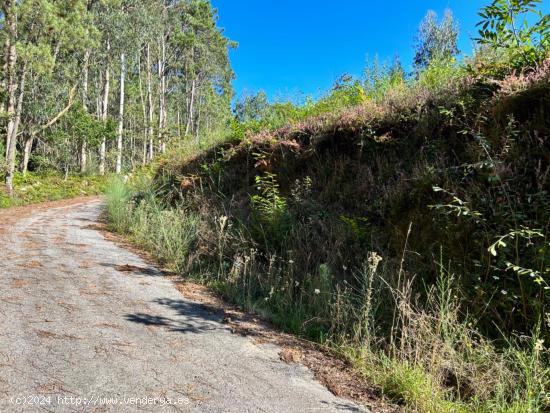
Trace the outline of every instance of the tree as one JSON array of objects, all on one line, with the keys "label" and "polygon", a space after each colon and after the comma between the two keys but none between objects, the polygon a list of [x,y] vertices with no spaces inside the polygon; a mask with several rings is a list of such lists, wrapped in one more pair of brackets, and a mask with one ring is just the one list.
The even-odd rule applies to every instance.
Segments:
[{"label": "tree", "polygon": [[16,143],[14,135],[14,129],[16,121],[16,96],[18,83],[16,70],[17,56],[16,44],[17,36],[16,4],[15,0],[7,0],[2,3],[5,22],[6,33],[5,56],[5,75],[7,86],[8,103],[7,106],[7,114],[8,124],[6,130],[6,157],[7,169],[5,179],[6,189],[10,197],[13,193],[13,175],[15,168],[15,159]]},{"label": "tree", "polygon": [[[228,49],[235,46],[217,26],[217,13],[208,0],[5,0],[0,3],[0,38],[4,45],[0,54],[3,64],[0,80],[1,130],[6,134],[0,145],[5,156],[1,163],[8,192],[12,193],[17,161],[23,172],[56,165],[60,173],[121,171],[128,166],[151,161],[155,155],[192,135],[198,144],[202,135],[223,130],[228,127],[233,93],[231,82],[233,75],[229,62]],[[92,118],[104,127],[80,127]]]},{"label": "tree", "polygon": [[550,14],[543,14],[542,10],[536,8],[543,2],[539,0],[494,0],[490,5],[482,8],[479,14],[483,20],[478,23],[479,31],[479,43],[491,46],[496,49],[503,49],[511,54],[512,62],[515,66],[532,65],[542,60],[547,54],[550,44]]},{"label": "tree", "polygon": [[458,54],[459,50],[457,44],[459,29],[451,11],[447,9],[442,20],[438,23],[438,15],[430,9],[420,24],[416,38],[414,64],[417,70],[425,68],[435,59],[449,60]]},{"label": "tree", "polygon": [[253,95],[245,95],[235,106],[235,114],[238,121],[242,123],[253,121],[259,121],[267,112],[269,105],[267,98],[267,96],[264,91],[260,91]]}]

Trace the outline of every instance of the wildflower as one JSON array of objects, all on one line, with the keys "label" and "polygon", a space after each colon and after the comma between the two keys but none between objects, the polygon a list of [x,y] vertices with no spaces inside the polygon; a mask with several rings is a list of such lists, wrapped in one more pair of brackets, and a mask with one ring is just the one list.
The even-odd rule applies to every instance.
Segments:
[{"label": "wildflower", "polygon": [[319,293],[320,295],[320,289],[317,289],[317,287],[314,291],[314,293],[318,295]]},{"label": "wildflower", "polygon": [[221,231],[223,231],[227,225],[228,217],[224,215],[223,215],[219,217],[219,222]]},{"label": "wildflower", "polygon": [[375,273],[380,262],[381,260],[382,262],[382,257],[375,252],[369,252],[368,257],[368,265],[370,270],[373,274]]},{"label": "wildflower", "polygon": [[501,290],[501,293],[504,295],[508,294],[507,293],[507,291],[505,290]]},{"label": "wildflower", "polygon": [[544,350],[544,341],[543,339],[540,339],[536,340],[534,348],[535,351],[540,351]]},{"label": "wildflower", "polygon": [[294,265],[294,261],[293,260],[289,260],[288,263],[292,265],[293,263]]}]

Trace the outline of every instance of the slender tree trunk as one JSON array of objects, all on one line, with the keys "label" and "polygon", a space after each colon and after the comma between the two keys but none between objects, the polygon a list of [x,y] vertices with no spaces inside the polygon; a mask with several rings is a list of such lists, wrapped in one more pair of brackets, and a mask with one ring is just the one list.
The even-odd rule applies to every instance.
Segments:
[{"label": "slender tree trunk", "polygon": [[195,94],[196,85],[196,81],[194,78],[192,81],[191,94],[190,98],[188,111],[187,122],[185,132],[185,136],[189,135],[193,117],[194,106]]},{"label": "slender tree trunk", "polygon": [[153,111],[152,84],[152,72],[150,54],[150,45],[148,42],[147,47],[146,61],[147,67],[147,83],[148,105],[148,136],[149,140],[148,155],[148,161],[152,161],[154,154],[153,128]]},{"label": "slender tree trunk", "polygon": [[[200,104],[199,107],[197,111],[197,116],[195,128],[195,132],[197,145],[200,145],[200,138],[199,133],[201,118],[201,106]],[[199,97],[198,102],[199,104],[201,103],[200,100],[201,100]]]},{"label": "slender tree trunk", "polygon": [[13,196],[13,177],[15,169],[16,143],[16,139],[12,139],[16,119],[16,97],[17,87],[16,68],[17,54],[15,45],[17,34],[17,30],[15,14],[14,10],[15,6],[15,0],[6,0],[4,3],[4,14],[5,26],[7,30],[7,40],[9,43],[7,47],[7,54],[6,58],[7,64],[6,68],[7,88],[8,97],[7,112],[8,121],[7,130],[6,146],[7,170],[5,178],[6,189],[9,196]]},{"label": "slender tree trunk", "polygon": [[123,51],[120,55],[120,63],[121,67],[120,71],[120,90],[119,113],[119,120],[117,140],[117,150],[116,169],[116,173],[119,174],[121,173],[122,165],[123,136],[124,124],[124,110],[125,88],[125,80],[126,70],[125,55]]},{"label": "slender tree trunk", "polygon": [[18,94],[16,107],[15,120],[11,132],[10,141],[13,140],[17,143],[17,137],[21,120],[22,110],[24,98],[26,84],[27,66],[26,62],[23,66],[20,78],[18,89],[19,94]]},{"label": "slender tree trunk", "polygon": [[[87,113],[88,109],[88,88],[89,70],[89,66],[90,50],[86,50],[84,57],[83,78],[83,94],[82,96],[83,108]],[[86,172],[87,166],[87,136],[81,136],[80,161],[80,169],[81,173]]]},{"label": "slender tree trunk", "polygon": [[96,116],[97,120],[101,120],[102,118],[102,98],[103,76],[103,72],[100,71],[96,84],[97,95],[96,98]]},{"label": "slender tree trunk", "polygon": [[26,174],[28,170],[28,165],[32,148],[34,141],[34,135],[31,134],[25,141],[22,165],[21,169],[23,174]]},{"label": "slender tree trunk", "polygon": [[163,34],[161,41],[161,47],[160,56],[158,62],[159,90],[159,108],[158,131],[158,137],[159,149],[162,154],[164,151],[163,135],[165,130],[166,124],[166,75],[165,70],[166,60],[166,55],[165,38]]},{"label": "slender tree trunk", "polygon": [[[102,104],[101,119],[103,122],[107,122],[108,117],[109,89],[110,89],[110,66],[109,57],[108,55],[106,66],[104,78],[104,92]],[[107,137],[103,136],[100,148],[100,156],[99,171],[100,175],[105,175],[106,151],[106,138]],[[107,54],[110,50],[110,43],[108,39],[107,44]]]},{"label": "slender tree trunk", "polygon": [[[141,73],[141,50],[138,54],[138,76],[139,84],[140,100],[142,108],[143,118],[143,126],[147,125],[147,112],[146,107],[143,90],[143,85]],[[142,165],[146,165],[147,161],[147,135],[146,128],[139,128],[144,132],[143,137]]]},{"label": "slender tree trunk", "polygon": [[177,117],[176,122],[178,134],[178,143],[181,143],[182,134],[181,133],[181,117],[179,105],[178,104],[177,111]]}]

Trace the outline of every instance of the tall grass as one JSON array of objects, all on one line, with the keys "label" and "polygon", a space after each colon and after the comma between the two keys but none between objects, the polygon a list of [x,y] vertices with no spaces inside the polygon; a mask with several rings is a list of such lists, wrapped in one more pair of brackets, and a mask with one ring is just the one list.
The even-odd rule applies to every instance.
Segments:
[{"label": "tall grass", "polygon": [[[291,331],[304,332],[341,352],[390,399],[405,406],[407,410],[424,413],[457,412],[500,412],[528,413],[541,412],[550,408],[549,388],[550,384],[549,353],[537,330],[532,335],[507,338],[505,344],[499,346],[482,336],[476,329],[476,322],[464,312],[457,280],[449,267],[440,258],[438,282],[426,288],[422,297],[413,292],[413,275],[408,273],[402,262],[387,262],[375,252],[369,253],[363,269],[357,272],[354,283],[342,283],[334,278],[327,266],[320,265],[317,273],[304,278],[295,272],[292,259],[283,258],[274,253],[267,258],[249,245],[242,227],[220,214],[210,217],[213,225],[207,228],[197,213],[190,213],[184,205],[168,207],[151,193],[137,192],[133,197],[130,187],[120,180],[112,180],[107,191],[107,210],[111,228],[129,235],[134,242],[151,252],[168,267],[195,277],[212,286],[231,300],[265,316]],[[211,253],[217,260],[190,264],[200,227],[205,231],[201,236],[210,238]],[[226,258],[228,253],[235,253],[230,261]]]},{"label": "tall grass", "polygon": [[[296,127],[269,133],[193,156],[185,152],[161,165],[151,185],[158,193],[142,188],[128,198],[124,189],[112,188],[119,200],[111,219],[118,228],[170,266],[215,288],[230,300],[267,317],[285,329],[326,344],[341,352],[392,400],[415,412],[506,412],[525,413],[550,411],[550,353],[543,338],[548,336],[550,319],[537,319],[546,307],[543,285],[536,285],[535,270],[513,277],[514,264],[532,261],[545,268],[547,238],[528,228],[548,228],[547,167],[543,168],[546,151],[543,140],[531,139],[546,132],[547,120],[535,118],[521,123],[507,121],[517,97],[489,98],[484,83],[463,91],[459,85],[472,81],[451,64],[431,66],[414,84],[396,83],[377,101],[333,117],[314,118]],[[526,284],[534,305],[526,306],[516,294]],[[549,85],[522,80],[515,81],[536,91]],[[423,230],[411,230],[411,220]],[[527,182],[535,192],[526,191]]]},{"label": "tall grass", "polygon": [[117,232],[123,233],[127,231],[132,221],[129,213],[130,211],[130,206],[129,202],[131,198],[132,194],[129,187],[125,183],[122,178],[117,176],[110,179],[105,192],[106,202],[106,210],[108,218],[109,228]]},{"label": "tall grass", "polygon": [[[470,319],[463,313],[458,291],[452,274],[442,267],[437,284],[427,290],[422,302],[417,302],[412,294],[410,280],[403,281],[400,288],[392,287],[384,280],[392,279],[392,274],[386,274],[387,268],[376,274],[369,268],[367,288],[359,290],[362,298],[352,294],[338,294],[336,300],[338,308],[348,308],[347,320],[354,332],[361,331],[376,318],[376,309],[383,308],[383,312],[392,311],[394,315],[389,335],[379,336],[375,328],[368,328],[369,334],[346,334],[334,326],[333,343],[344,352],[389,398],[406,406],[413,411],[430,413],[451,412],[505,412],[528,413],[547,411],[550,407],[550,375],[549,352],[540,338],[538,328],[530,337],[524,336],[506,339],[506,345],[497,346],[476,331],[475,321]],[[368,312],[356,306],[361,302],[368,303]]]},{"label": "tall grass", "polygon": [[163,263],[175,271],[180,271],[184,269],[190,248],[198,235],[198,226],[199,222],[196,214],[177,208],[167,208],[162,206],[151,193],[143,192],[134,197],[130,186],[118,177],[113,179],[109,182],[106,192],[106,209],[108,218],[109,228],[117,232],[129,235],[136,244],[151,252]]}]

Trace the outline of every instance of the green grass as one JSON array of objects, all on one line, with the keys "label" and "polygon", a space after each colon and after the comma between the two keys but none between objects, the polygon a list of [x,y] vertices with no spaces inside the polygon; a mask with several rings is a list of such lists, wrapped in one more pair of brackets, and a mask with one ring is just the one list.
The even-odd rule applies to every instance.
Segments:
[{"label": "green grass", "polygon": [[[330,277],[327,268],[316,276],[310,275],[311,283],[304,290],[319,289],[320,293],[302,294],[299,300],[290,296],[288,286],[292,284],[292,264],[274,260],[271,269],[263,272],[253,250],[236,257],[233,267],[228,264],[224,254],[228,243],[244,242],[231,234],[231,226],[223,215],[201,216],[183,204],[168,205],[155,196],[148,183],[140,182],[137,189],[117,178],[110,180],[106,193],[108,217],[110,228],[126,235],[138,246],[150,252],[167,267],[200,281],[231,301],[261,315],[288,331],[303,333],[311,306],[325,307],[332,316],[328,333],[309,336],[331,346],[346,358],[390,400],[405,407],[406,411],[425,413],[461,413],[471,412],[532,413],[545,411],[548,406],[550,375],[547,350],[536,330],[530,338],[509,339],[504,345],[498,346],[478,334],[473,323],[461,314],[452,275],[442,268],[438,283],[427,291],[427,300],[419,307],[402,291],[397,291],[380,281],[391,278],[387,268],[379,268],[373,260],[361,275],[366,287],[348,294],[329,291],[327,281]],[[395,314],[396,326],[390,339],[378,336],[378,328],[370,323],[373,318],[372,311],[384,304],[387,312]],[[189,256],[197,257],[197,239],[211,237],[211,249],[218,248],[219,261],[217,266],[201,261],[190,267]],[[214,232],[204,224],[207,218],[217,223]],[[347,324],[349,334],[333,334]],[[262,283],[264,294],[258,297]]]},{"label": "green grass", "polygon": [[[170,267],[209,286],[229,300],[276,323],[282,329],[333,346],[392,401],[409,411],[422,413],[473,412],[530,413],[550,411],[550,365],[548,296],[543,286],[503,268],[504,261],[524,263],[534,269],[547,262],[548,228],[548,195],[546,178],[535,165],[544,164],[545,148],[528,137],[548,134],[548,120],[518,110],[518,119],[513,108],[540,105],[525,105],[527,93],[487,97],[476,87],[462,89],[457,86],[467,78],[453,66],[431,66],[416,83],[394,86],[378,101],[324,118],[312,118],[300,125],[196,153],[197,147],[186,146],[160,160],[150,182],[129,185],[113,180],[108,191],[110,227],[124,234]],[[491,251],[494,240],[515,238],[516,249]],[[532,93],[549,84],[534,81],[521,87]],[[501,84],[524,82],[513,75]],[[506,186],[500,174],[504,166],[507,172]],[[477,117],[481,103],[483,118]],[[543,101],[540,114],[548,107]]]},{"label": "green grass", "polygon": [[73,198],[85,196],[97,195],[103,193],[107,182],[107,178],[98,176],[70,176],[66,179],[59,175],[55,174],[42,175],[42,174],[27,173],[26,175],[18,174],[15,176],[14,183],[15,189],[13,198],[9,197],[2,188],[0,191],[0,208],[6,208],[56,200]]},{"label": "green grass", "polygon": [[106,208],[109,228],[114,231],[128,235],[135,244],[153,253],[158,260],[172,270],[181,271],[185,264],[190,249],[198,234],[199,221],[196,215],[180,209],[164,207],[149,194],[145,193],[132,198],[133,193],[128,185],[123,182],[119,177],[113,177],[108,183],[106,190]]}]

